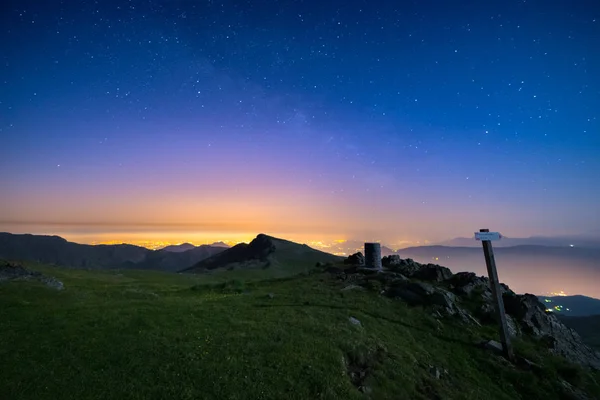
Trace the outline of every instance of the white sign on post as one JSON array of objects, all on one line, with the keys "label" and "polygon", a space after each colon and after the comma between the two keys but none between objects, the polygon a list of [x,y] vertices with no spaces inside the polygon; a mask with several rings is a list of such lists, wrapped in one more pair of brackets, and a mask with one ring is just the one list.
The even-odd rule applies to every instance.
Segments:
[{"label": "white sign on post", "polygon": [[490,241],[499,240],[503,237],[502,236],[499,232],[475,232],[475,239],[481,241]]}]

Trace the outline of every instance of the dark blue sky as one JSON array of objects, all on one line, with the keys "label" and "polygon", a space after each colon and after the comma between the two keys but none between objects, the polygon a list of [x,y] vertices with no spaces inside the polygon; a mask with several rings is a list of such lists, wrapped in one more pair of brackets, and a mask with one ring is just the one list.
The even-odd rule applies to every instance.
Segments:
[{"label": "dark blue sky", "polygon": [[2,54],[0,103],[0,178],[2,207],[0,221],[9,228],[26,223],[90,225],[122,230],[150,224],[166,231],[182,227],[213,233],[216,239],[239,232],[266,231],[295,235],[373,238],[395,243],[463,236],[485,225],[513,236],[586,232],[600,225],[600,114],[600,4],[594,1],[421,1],[373,2],[351,1],[208,2],[171,0],[84,2],[10,1],[2,5]]}]

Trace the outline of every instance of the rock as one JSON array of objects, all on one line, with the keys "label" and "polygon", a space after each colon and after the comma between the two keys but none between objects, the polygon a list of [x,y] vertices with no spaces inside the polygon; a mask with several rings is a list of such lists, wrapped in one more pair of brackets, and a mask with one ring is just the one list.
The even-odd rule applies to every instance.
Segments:
[{"label": "rock", "polygon": [[360,385],[359,390],[367,395],[372,393],[372,388],[368,386],[361,386]]},{"label": "rock", "polygon": [[273,299],[274,298],[274,294],[272,293],[268,293],[267,296],[269,299]]},{"label": "rock", "polygon": [[575,387],[569,383],[559,378],[559,382],[562,387],[563,397],[560,398],[565,398],[573,400],[594,400],[591,398],[578,388]]},{"label": "rock", "polygon": [[525,358],[518,355],[516,355],[516,360],[517,364],[524,368],[524,369],[534,371],[538,371],[538,372],[542,371],[542,367],[540,365],[533,362]]},{"label": "rock", "polygon": [[501,291],[503,295],[515,295],[515,292],[514,292],[508,287],[509,286],[503,283],[500,283],[500,285]]},{"label": "rock", "polygon": [[470,314],[464,310],[459,308],[458,311],[459,311],[459,315],[463,322],[467,324],[472,323],[478,326],[481,326],[480,322],[476,319]]},{"label": "rock", "polygon": [[363,290],[364,288],[360,286],[351,284],[341,289],[341,291],[347,291],[356,289]]},{"label": "rock", "polygon": [[487,340],[489,341],[485,341],[480,344],[483,348],[499,354],[503,354],[503,348],[502,344],[494,340]]},{"label": "rock", "polygon": [[416,293],[409,289],[408,289],[406,285],[398,286],[389,288],[385,293],[388,297],[401,299],[406,302],[410,305],[421,305],[425,303],[424,297]]},{"label": "rock", "polygon": [[519,336],[519,329],[516,322],[515,321],[510,315],[506,315],[507,324],[509,336],[511,337],[515,337]]},{"label": "rock", "polygon": [[7,281],[30,281],[35,280],[45,284],[49,287],[58,290],[64,290],[64,284],[55,278],[44,275],[39,272],[27,269],[20,264],[6,261],[0,261],[0,282]]},{"label": "rock", "polygon": [[364,256],[361,252],[357,252],[357,253],[351,255],[344,260],[344,264],[351,265],[359,265],[364,266],[365,264],[365,260]]},{"label": "rock", "polygon": [[402,261],[399,255],[390,255],[382,258],[382,266],[387,267],[396,265],[400,265]]},{"label": "rock", "polygon": [[434,264],[427,264],[414,272],[411,277],[414,278],[423,280],[441,282],[450,279],[453,275],[449,268]]},{"label": "rock", "polygon": [[495,312],[494,307],[491,303],[487,302],[483,304],[477,309],[476,315],[485,323],[490,323],[495,321]]},{"label": "rock", "polygon": [[411,259],[402,259],[398,260],[394,258],[394,263],[389,263],[389,261],[386,261],[388,269],[395,272],[398,272],[408,277],[413,277],[411,276],[423,266]]},{"label": "rock", "polygon": [[[475,292],[484,292],[489,289],[489,280],[484,277],[478,277],[475,273],[469,272],[459,272],[448,279],[448,282],[452,284],[454,288],[454,292],[460,295],[471,296]],[[491,299],[491,290],[488,295]]]},{"label": "rock", "polygon": [[437,367],[429,365],[429,371],[432,376],[436,379],[440,379],[448,372],[445,370],[443,370]]},{"label": "rock", "polygon": [[389,283],[392,286],[396,286],[404,284],[409,281],[406,277],[400,274],[398,274],[399,276],[391,280]]},{"label": "rock", "polygon": [[427,296],[431,295],[435,293],[435,290],[433,286],[429,284],[422,282],[409,282],[406,286],[408,290],[409,290],[421,296]]},{"label": "rock", "polygon": [[438,305],[443,307],[452,309],[456,308],[456,296],[450,292],[446,291],[442,289],[438,289],[430,296],[430,302],[435,305]]},{"label": "rock", "polygon": [[349,322],[354,325],[361,326],[362,326],[361,322],[357,319],[353,317],[349,317]]}]

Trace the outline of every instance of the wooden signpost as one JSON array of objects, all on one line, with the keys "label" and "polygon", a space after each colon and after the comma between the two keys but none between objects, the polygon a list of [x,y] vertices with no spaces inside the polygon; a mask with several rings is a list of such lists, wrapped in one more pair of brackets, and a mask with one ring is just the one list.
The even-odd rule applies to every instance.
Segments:
[{"label": "wooden signpost", "polygon": [[489,229],[480,229],[480,232],[475,232],[475,239],[482,241],[483,248],[490,284],[495,305],[496,316],[497,320],[500,324],[500,335],[502,343],[504,356],[509,360],[514,361],[514,355],[511,344],[505,312],[502,294],[494,257],[492,245],[491,241],[501,239],[501,234],[497,232],[489,232]]}]

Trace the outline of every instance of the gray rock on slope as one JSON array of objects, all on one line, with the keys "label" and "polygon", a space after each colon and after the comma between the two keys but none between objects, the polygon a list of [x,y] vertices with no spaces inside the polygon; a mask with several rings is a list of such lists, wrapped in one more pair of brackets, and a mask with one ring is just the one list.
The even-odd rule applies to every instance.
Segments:
[{"label": "gray rock on slope", "polygon": [[44,275],[39,272],[30,270],[17,263],[15,263],[4,261],[0,261],[0,282],[7,281],[25,281],[36,280],[43,283],[52,288],[58,290],[64,289],[63,283],[55,278]]}]

